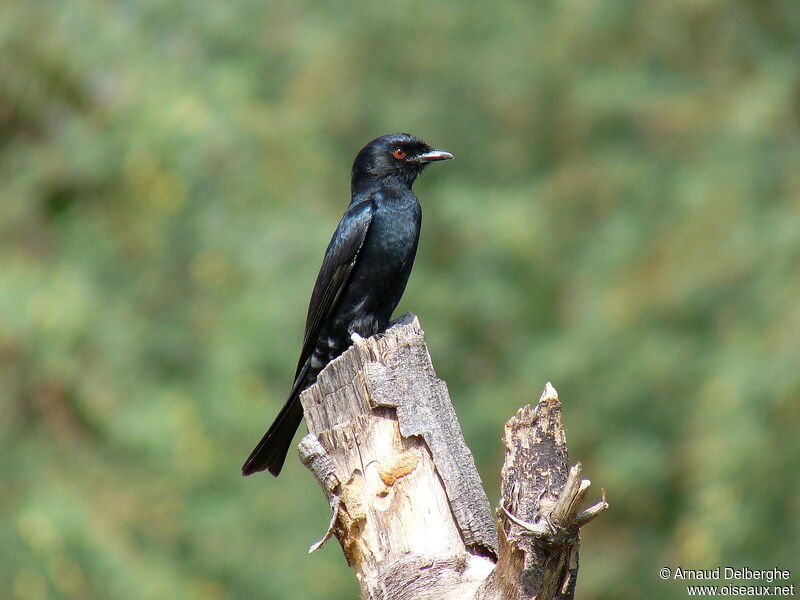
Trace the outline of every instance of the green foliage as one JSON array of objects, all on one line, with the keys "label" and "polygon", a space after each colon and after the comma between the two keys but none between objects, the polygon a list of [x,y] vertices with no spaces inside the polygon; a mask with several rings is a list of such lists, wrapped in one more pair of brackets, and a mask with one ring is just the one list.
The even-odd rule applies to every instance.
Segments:
[{"label": "green foliage", "polygon": [[510,2],[291,3],[199,0],[108,2],[38,0],[0,3],[0,478],[0,596],[24,600],[114,598],[124,599],[353,598],[357,587],[335,544],[309,557],[305,550],[325,529],[328,511],[316,484],[291,456],[281,479],[239,477],[239,466],[285,398],[299,345],[307,297],[327,240],[348,199],[348,172],[354,153],[373,136],[405,129],[455,153],[456,162],[432,167],[416,186],[425,210],[420,256],[401,308],[420,315],[438,372],[446,381],[489,490],[497,490],[502,422],[551,380],[562,394],[573,457],[608,494],[613,510],[585,531],[579,588],[582,599],[678,597],[682,592],[656,574],[662,565],[798,567],[800,440],[800,278],[800,7],[795,0]]}]

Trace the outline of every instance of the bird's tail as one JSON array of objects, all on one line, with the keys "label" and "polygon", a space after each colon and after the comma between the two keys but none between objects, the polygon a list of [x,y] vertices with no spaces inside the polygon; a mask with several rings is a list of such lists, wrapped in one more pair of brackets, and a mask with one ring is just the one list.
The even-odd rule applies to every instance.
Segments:
[{"label": "bird's tail", "polygon": [[246,476],[267,469],[272,475],[277,477],[281,470],[296,431],[299,426],[303,416],[302,408],[297,393],[293,393],[288,399],[270,427],[242,466],[242,474]]},{"label": "bird's tail", "polygon": [[242,475],[247,476],[267,469],[275,478],[279,475],[295,433],[303,417],[303,412],[299,397],[304,388],[315,380],[317,371],[312,371],[310,367],[310,360],[307,360],[299,370],[297,374],[291,391],[284,405],[267,431],[246,460],[242,467]]}]

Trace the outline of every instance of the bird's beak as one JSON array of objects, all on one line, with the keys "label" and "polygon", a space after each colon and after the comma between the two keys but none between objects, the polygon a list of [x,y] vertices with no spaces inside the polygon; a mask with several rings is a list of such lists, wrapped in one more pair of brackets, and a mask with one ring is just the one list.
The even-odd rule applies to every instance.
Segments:
[{"label": "bird's beak", "polygon": [[417,155],[412,159],[416,162],[427,163],[437,161],[448,160],[454,158],[452,154],[446,151],[437,149],[433,149],[421,154]]}]

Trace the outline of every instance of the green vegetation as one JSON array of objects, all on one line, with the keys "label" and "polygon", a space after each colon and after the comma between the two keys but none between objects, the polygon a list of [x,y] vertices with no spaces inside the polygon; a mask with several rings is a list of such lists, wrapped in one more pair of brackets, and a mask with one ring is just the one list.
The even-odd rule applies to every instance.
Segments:
[{"label": "green vegetation", "polygon": [[418,262],[400,310],[419,314],[438,374],[446,380],[492,499],[497,500],[501,423],[551,379],[562,396],[572,456],[607,494],[613,509],[584,532],[579,583],[581,599],[679,598],[686,592],[657,576],[664,565],[779,567],[800,571],[800,167],[800,4],[795,0],[562,1],[339,3],[193,0],[113,2],[39,0],[0,3],[0,597],[14,599],[345,599],[358,589],[335,543],[309,557],[305,549],[323,534],[328,517],[322,493],[292,454],[281,478],[239,476],[239,467],[285,398],[299,349],[306,303],[324,248],[348,199],[349,169],[354,153],[373,136],[404,129],[454,153],[457,161],[430,169],[415,186],[426,213]]}]

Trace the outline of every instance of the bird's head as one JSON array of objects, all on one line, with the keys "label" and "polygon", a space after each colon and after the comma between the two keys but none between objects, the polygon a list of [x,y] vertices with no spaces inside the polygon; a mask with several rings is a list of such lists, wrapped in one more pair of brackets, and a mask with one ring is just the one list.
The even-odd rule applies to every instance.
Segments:
[{"label": "bird's head", "polygon": [[434,149],[422,140],[407,133],[392,133],[374,139],[361,149],[354,160],[352,176],[352,185],[354,191],[375,181],[393,181],[411,186],[418,175],[430,162],[453,159],[453,155],[443,150]]}]

